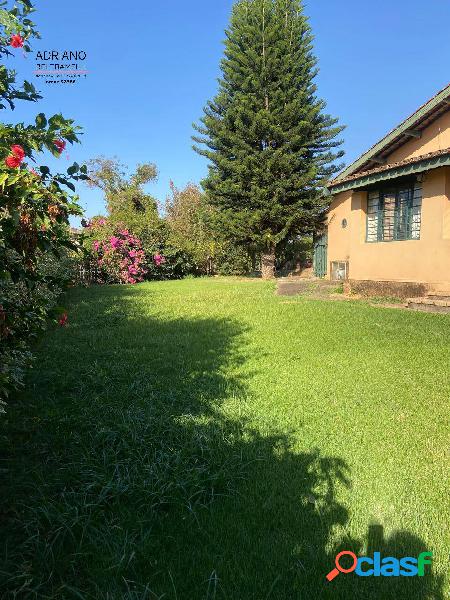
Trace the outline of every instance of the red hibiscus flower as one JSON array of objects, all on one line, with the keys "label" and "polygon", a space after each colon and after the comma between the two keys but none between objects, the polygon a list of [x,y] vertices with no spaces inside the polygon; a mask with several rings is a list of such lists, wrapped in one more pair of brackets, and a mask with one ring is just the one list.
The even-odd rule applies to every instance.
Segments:
[{"label": "red hibiscus flower", "polygon": [[59,317],[58,322],[60,326],[65,326],[67,322],[68,318],[68,317],[67,313],[64,313]]},{"label": "red hibiscus flower", "polygon": [[66,144],[67,143],[63,140],[59,139],[55,139],[53,142],[59,153],[62,153],[65,148]]},{"label": "red hibiscus flower", "polygon": [[17,144],[13,145],[12,144],[11,149],[12,153],[22,161],[23,160],[25,156],[25,152],[21,146]]},{"label": "red hibiscus flower", "polygon": [[11,156],[6,157],[5,162],[6,165],[11,168],[15,168],[19,167],[22,161],[23,160],[14,155],[9,155]]},{"label": "red hibiscus flower", "polygon": [[15,34],[11,36],[10,45],[14,48],[18,48],[23,47],[24,43],[24,38],[19,34]]}]

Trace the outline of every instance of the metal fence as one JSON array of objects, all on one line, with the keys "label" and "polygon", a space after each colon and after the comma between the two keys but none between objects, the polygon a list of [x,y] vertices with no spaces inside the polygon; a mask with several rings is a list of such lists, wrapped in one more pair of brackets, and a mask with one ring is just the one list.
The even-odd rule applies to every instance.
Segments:
[{"label": "metal fence", "polygon": [[88,285],[103,283],[101,272],[96,261],[92,260],[87,260],[79,263],[78,268],[76,274],[76,283],[79,285],[90,286]]}]

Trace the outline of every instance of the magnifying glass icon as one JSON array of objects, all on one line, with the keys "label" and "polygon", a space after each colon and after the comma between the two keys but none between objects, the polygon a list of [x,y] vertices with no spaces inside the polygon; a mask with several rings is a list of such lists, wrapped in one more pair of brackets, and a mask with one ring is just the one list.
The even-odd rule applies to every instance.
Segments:
[{"label": "magnifying glass icon", "polygon": [[[352,572],[356,569],[358,562],[357,556],[353,552],[344,550],[337,554],[335,561],[336,568],[335,568],[326,575],[326,580],[331,581],[340,573],[348,573]],[[339,560],[344,555],[351,556],[353,560],[353,564],[349,568],[345,568],[341,566]]]}]

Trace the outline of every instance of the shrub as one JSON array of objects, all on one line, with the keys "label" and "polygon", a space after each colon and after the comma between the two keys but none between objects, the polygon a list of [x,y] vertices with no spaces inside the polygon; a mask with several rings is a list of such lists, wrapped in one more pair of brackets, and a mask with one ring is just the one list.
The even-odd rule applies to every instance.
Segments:
[{"label": "shrub", "polygon": [[[166,246],[151,256],[148,262],[148,268],[147,279],[180,279],[188,275],[192,275],[196,274],[197,270],[196,266],[192,257],[182,250],[167,244]],[[158,255],[163,257],[163,262],[159,263],[154,259]]]},{"label": "shrub", "polygon": [[179,251],[181,256],[185,257],[187,263],[184,271],[188,273],[208,274],[212,272],[214,260],[220,253],[222,246],[218,241],[217,237],[212,228],[212,207],[207,204],[205,196],[195,184],[189,183],[185,188],[180,190],[171,182],[171,195],[166,199],[165,208],[165,218],[168,228],[168,244]]},{"label": "shrub", "polygon": [[223,247],[221,254],[216,259],[215,269],[219,275],[228,276],[234,276],[246,274],[253,270],[252,260],[248,252],[243,248],[229,243]]},{"label": "shrub", "polygon": [[30,345],[45,328],[47,315],[56,304],[61,288],[52,281],[43,278],[33,282],[20,280],[15,282],[9,279],[0,280],[0,295],[2,304],[0,304],[0,400],[7,398],[11,390],[17,389],[23,385],[25,369],[30,364],[32,356],[29,350]]},{"label": "shrub", "polygon": [[[31,160],[36,163],[41,152],[47,150],[57,157],[62,153],[67,142],[76,143],[79,130],[72,121],[58,114],[48,118],[40,112],[32,125],[0,123],[0,313],[1,317],[0,338],[0,400],[4,398],[23,383],[23,371],[30,357],[28,349],[38,332],[43,329],[48,312],[54,304],[63,283],[56,270],[51,274],[46,271],[44,256],[51,254],[58,257],[65,248],[77,249],[71,237],[68,222],[69,215],[81,214],[72,180],[87,179],[87,169],[75,163],[64,172],[52,175],[48,166],[30,167]],[[30,0],[16,0],[14,7],[8,10],[5,2],[0,9],[0,56],[14,56],[9,48],[22,48],[26,53],[31,50],[29,41],[38,35],[28,16],[33,9]],[[34,101],[41,98],[31,83],[25,81],[21,87],[16,84],[16,73],[0,65],[0,108],[14,108],[16,99]]]},{"label": "shrub", "polygon": [[145,260],[145,254],[140,240],[125,229],[121,229],[107,239],[102,241],[95,240],[93,243],[93,256],[97,258],[98,265],[104,277],[105,283],[126,283],[133,284],[143,280],[146,273]]}]

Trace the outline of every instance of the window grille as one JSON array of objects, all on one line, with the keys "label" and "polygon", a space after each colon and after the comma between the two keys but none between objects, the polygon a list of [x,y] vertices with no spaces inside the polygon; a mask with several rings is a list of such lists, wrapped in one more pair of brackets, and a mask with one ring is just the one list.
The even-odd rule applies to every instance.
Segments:
[{"label": "window grille", "polygon": [[367,208],[367,229],[366,238],[367,242],[420,239],[422,194],[421,183],[417,183],[413,186],[399,186],[395,188],[388,188],[369,192]]}]

